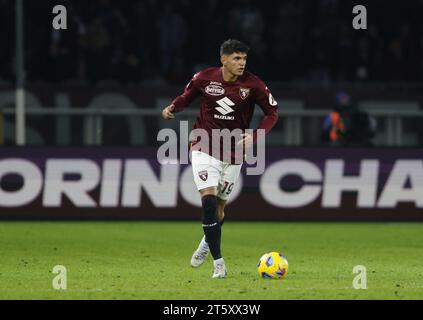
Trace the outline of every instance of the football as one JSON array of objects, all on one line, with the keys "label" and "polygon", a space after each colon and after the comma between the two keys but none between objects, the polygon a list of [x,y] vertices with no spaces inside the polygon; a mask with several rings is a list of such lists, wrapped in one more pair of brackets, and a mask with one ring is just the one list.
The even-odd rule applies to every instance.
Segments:
[{"label": "football", "polygon": [[287,276],[288,270],[288,262],[286,258],[282,254],[278,252],[271,252],[263,255],[260,259],[258,263],[258,272],[261,278],[268,279],[283,279]]}]

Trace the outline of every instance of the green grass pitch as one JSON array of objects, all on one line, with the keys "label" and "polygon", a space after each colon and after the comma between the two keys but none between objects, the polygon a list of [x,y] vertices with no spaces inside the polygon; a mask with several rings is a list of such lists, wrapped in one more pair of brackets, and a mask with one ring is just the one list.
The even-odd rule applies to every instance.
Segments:
[{"label": "green grass pitch", "polygon": [[[423,223],[315,223],[253,222],[247,223],[227,221],[223,227],[223,253],[229,272],[227,279],[211,279],[212,261],[210,257],[204,265],[197,269],[190,268],[190,258],[202,235],[200,222],[4,222],[0,223],[1,262],[0,267],[0,299],[179,299],[183,300],[196,299],[373,299],[423,299]],[[256,266],[261,255],[270,251],[281,251],[289,260],[289,272],[285,281],[259,279]],[[51,285],[56,275],[51,272],[55,265],[64,265],[67,271],[67,290],[55,290]],[[352,268],[357,265],[364,265],[367,271],[367,289],[355,290],[352,285],[355,275]]]}]

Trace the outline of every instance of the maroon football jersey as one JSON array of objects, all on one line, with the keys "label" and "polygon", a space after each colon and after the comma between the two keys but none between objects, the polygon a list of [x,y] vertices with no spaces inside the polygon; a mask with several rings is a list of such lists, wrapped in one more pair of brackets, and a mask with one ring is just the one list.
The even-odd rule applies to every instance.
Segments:
[{"label": "maroon football jersey", "polygon": [[[221,68],[216,67],[206,69],[195,74],[186,87],[183,94],[179,96],[172,102],[175,106],[175,112],[180,112],[192,102],[196,97],[201,96],[201,107],[200,112],[194,125],[194,129],[201,128],[205,130],[209,135],[210,147],[213,129],[227,129],[231,130],[238,129],[244,130],[249,129],[250,124],[254,111],[255,104],[259,105],[264,112],[264,116],[258,128],[256,129],[264,129],[266,133],[274,126],[278,118],[278,107],[277,103],[264,83],[256,76],[248,72],[244,72],[242,76],[235,82],[228,82],[224,81]],[[193,141],[193,150],[196,150],[195,145],[197,141]],[[231,149],[234,150],[235,141]],[[223,160],[222,154],[218,157]],[[256,134],[254,134],[254,139],[256,142]],[[231,162],[234,163],[234,156]]]}]

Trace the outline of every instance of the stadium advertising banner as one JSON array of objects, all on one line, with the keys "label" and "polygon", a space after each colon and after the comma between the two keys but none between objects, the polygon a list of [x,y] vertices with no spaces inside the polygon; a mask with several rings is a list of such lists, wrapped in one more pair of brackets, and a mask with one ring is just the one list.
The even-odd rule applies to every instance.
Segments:
[{"label": "stadium advertising banner", "polygon": [[[0,219],[200,219],[200,198],[194,184],[190,165],[175,164],[159,165],[155,148],[109,148],[105,147],[63,148],[25,147],[25,148],[0,148]],[[245,166],[239,182],[232,191],[228,219],[245,220],[423,220],[423,150],[402,148],[349,149],[333,148],[268,148],[266,152],[266,169],[262,175],[247,175]]]}]

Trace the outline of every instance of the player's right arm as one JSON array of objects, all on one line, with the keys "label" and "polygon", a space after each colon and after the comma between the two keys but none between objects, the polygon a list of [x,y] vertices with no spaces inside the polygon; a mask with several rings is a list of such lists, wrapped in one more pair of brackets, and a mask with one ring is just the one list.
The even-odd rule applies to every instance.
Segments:
[{"label": "player's right arm", "polygon": [[175,98],[170,105],[163,109],[162,114],[163,118],[167,120],[175,118],[175,113],[180,112],[184,109],[197,97],[202,93],[199,89],[199,84],[198,73],[193,76],[190,82],[186,86],[183,94]]}]

